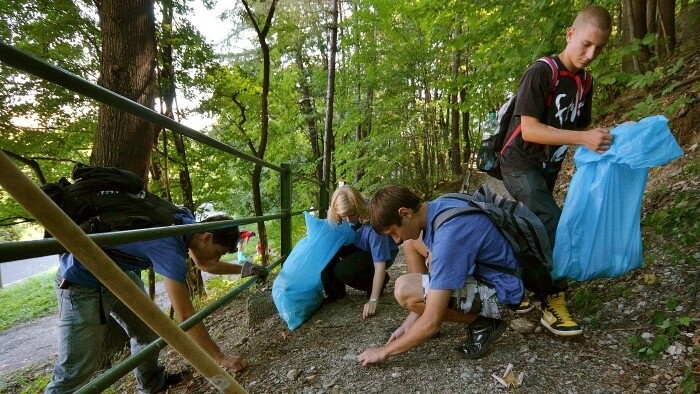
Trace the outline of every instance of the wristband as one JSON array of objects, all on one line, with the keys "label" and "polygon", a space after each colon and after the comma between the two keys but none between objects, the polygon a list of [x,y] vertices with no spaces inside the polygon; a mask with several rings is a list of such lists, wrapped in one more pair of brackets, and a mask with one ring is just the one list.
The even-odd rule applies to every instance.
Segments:
[{"label": "wristband", "polygon": [[371,302],[376,303],[378,302],[378,299],[371,299],[367,302]]}]

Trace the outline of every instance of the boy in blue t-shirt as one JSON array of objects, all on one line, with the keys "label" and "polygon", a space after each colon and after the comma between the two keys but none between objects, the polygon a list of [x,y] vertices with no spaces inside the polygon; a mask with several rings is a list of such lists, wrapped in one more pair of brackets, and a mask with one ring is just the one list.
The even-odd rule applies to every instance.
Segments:
[{"label": "boy in blue t-shirt", "polygon": [[[59,352],[52,379],[46,389],[46,393],[58,393],[73,392],[88,382],[98,365],[99,356],[106,332],[106,319],[110,314],[123,327],[131,339],[131,350],[133,355],[157,339],[157,335],[112,293],[106,288],[70,253],[60,255],[60,262],[56,280],[59,311],[58,331],[59,337]],[[138,242],[105,248],[106,252],[115,262],[140,288],[145,288],[138,272],[149,267],[164,277],[165,288],[178,321],[183,322],[196,313],[186,283],[188,254],[202,271],[215,274],[239,274],[243,277],[252,275],[267,276],[266,268],[246,262],[242,265],[221,261],[221,256],[235,250],[239,235],[238,227],[234,226],[212,231]],[[158,364],[158,352],[146,358],[134,371],[140,393],[153,393],[163,391],[173,382],[166,374],[163,366]],[[200,322],[187,331],[191,338],[211,356],[219,365],[237,372],[247,369],[247,363],[243,358],[225,354],[210,336],[204,324]],[[196,223],[190,210],[184,208],[174,215],[184,224]],[[231,220],[227,216],[219,215],[206,218],[205,222]]]},{"label": "boy in blue t-shirt", "polygon": [[[499,304],[515,309],[524,296],[524,286],[520,278],[510,273],[518,270],[520,266],[513,249],[500,231],[484,213],[473,213],[455,216],[441,224],[437,230],[433,230],[433,221],[437,215],[447,209],[466,206],[466,202],[454,199],[439,199],[426,203],[408,189],[401,186],[386,186],[375,193],[370,202],[370,222],[379,233],[388,234],[399,244],[405,240],[418,239],[421,233],[430,255],[429,276],[418,273],[409,273],[396,280],[396,294],[411,294],[398,302],[412,311],[401,326],[394,332],[386,345],[378,348],[369,348],[358,356],[358,361],[365,365],[381,362],[392,356],[402,353],[418,346],[437,333],[444,320],[469,324],[467,341],[458,349],[465,358],[476,359],[485,355],[489,345],[505,331],[506,325],[500,318]],[[416,300],[415,294],[420,293],[421,282],[425,296],[423,300]]]}]

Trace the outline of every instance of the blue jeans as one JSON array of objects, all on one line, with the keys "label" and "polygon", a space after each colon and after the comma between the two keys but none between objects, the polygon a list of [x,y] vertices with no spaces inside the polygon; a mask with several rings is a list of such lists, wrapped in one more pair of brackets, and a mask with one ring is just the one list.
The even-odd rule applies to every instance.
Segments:
[{"label": "blue jeans", "polygon": [[[59,349],[52,379],[44,393],[72,393],[87,383],[97,369],[107,326],[103,321],[110,314],[124,329],[130,338],[131,353],[135,354],[159,337],[113,294],[108,289],[100,287],[87,287],[70,284],[68,288],[59,288],[62,278],[57,274],[56,281],[56,289],[59,311]],[[134,370],[137,382],[139,393],[154,393],[165,384],[165,368],[158,364],[158,352],[147,359]],[[126,273],[141,289],[145,288],[141,278],[133,272]]]}]

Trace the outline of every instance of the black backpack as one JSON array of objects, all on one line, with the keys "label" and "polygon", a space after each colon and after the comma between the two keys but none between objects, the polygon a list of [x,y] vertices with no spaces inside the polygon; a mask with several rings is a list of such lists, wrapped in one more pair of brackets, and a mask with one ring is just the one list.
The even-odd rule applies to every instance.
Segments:
[{"label": "black backpack", "polygon": [[[71,173],[72,183],[63,176],[59,181],[42,185],[41,189],[76,223],[87,233],[96,233],[181,224],[179,220],[175,219],[174,214],[183,210],[183,208],[144,190],[144,184],[141,178],[133,172],[110,167],[92,167],[77,162]],[[47,232],[44,237],[50,237]]]},{"label": "black backpack", "polygon": [[[483,140],[477,156],[477,169],[484,172],[497,179],[502,179],[499,161],[505,150],[521,132],[521,127],[520,123],[510,134],[508,132],[513,115],[516,102],[516,96],[512,96],[502,105],[497,114],[497,119],[498,129],[496,133],[488,138]],[[560,70],[557,65],[556,61],[550,57],[542,57],[536,61],[546,62],[550,67],[552,72],[552,79],[546,101],[546,108],[551,105],[558,82],[560,77],[578,78],[576,74],[572,73],[567,70]],[[590,89],[592,82],[592,78],[590,73],[584,71],[584,81],[581,81],[581,99],[585,98]]]},{"label": "black backpack", "polygon": [[500,195],[493,193],[487,185],[483,185],[472,195],[460,193],[449,193],[438,197],[456,199],[467,202],[469,206],[450,208],[440,212],[433,218],[432,227],[434,232],[444,223],[456,216],[475,213],[482,213],[486,214],[506,238],[513,249],[520,263],[521,269],[515,270],[482,262],[476,263],[494,270],[519,277],[523,282],[526,288],[538,294],[552,294],[554,290],[550,272],[552,267],[552,251],[545,228],[537,216],[520,202],[508,199]]}]

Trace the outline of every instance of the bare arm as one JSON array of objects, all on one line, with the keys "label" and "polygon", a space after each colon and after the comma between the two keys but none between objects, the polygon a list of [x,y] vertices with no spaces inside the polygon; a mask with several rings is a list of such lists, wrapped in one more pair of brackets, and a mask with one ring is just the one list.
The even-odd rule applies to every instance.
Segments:
[{"label": "bare arm", "polygon": [[391,335],[386,344],[388,344],[402,336],[415,322],[420,316],[418,313],[411,311],[407,316],[404,321]]},{"label": "bare arm", "polygon": [[[226,368],[230,368],[235,372],[244,371],[247,367],[247,363],[243,358],[224,354],[219,347],[210,336],[204,324],[200,322],[189,330],[186,333],[221,366]],[[180,323],[186,320],[195,314],[195,310],[193,306],[185,284],[166,278],[164,280],[166,289],[177,319]]]},{"label": "bare arm", "polygon": [[574,130],[558,129],[542,123],[536,118],[528,116],[521,116],[522,137],[525,141],[547,145],[583,145],[597,153],[603,153],[608,150],[613,138],[607,128],[592,128],[588,130]]},{"label": "bare arm", "polygon": [[418,346],[438,332],[442,323],[451,294],[451,290],[430,290],[429,295],[424,312],[402,336],[382,347],[368,349],[358,356],[358,361],[364,366],[385,361],[389,357],[405,352]]},{"label": "bare arm", "polygon": [[386,273],[386,266],[385,262],[374,262],[374,272],[372,289],[370,297],[370,301],[365,304],[363,308],[363,318],[366,318],[375,314],[376,312],[378,300],[381,294],[382,289]]},{"label": "bare arm", "polygon": [[242,267],[240,264],[230,263],[219,260],[199,261],[193,257],[193,260],[198,268],[204,272],[212,274],[220,275],[225,274],[240,274]]}]

